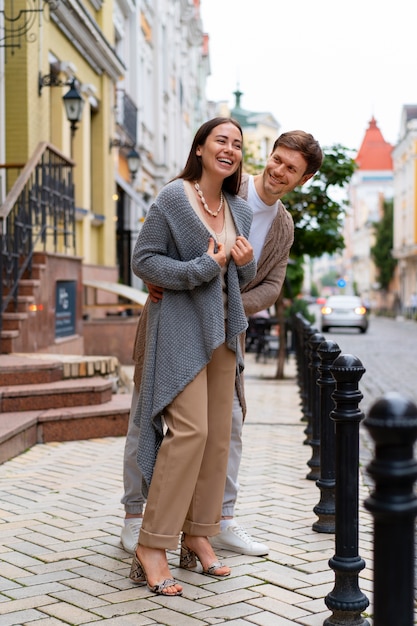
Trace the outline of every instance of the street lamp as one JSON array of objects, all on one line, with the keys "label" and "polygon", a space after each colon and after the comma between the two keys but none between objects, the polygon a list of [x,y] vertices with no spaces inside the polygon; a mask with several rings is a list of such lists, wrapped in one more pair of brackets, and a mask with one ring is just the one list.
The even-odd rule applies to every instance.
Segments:
[{"label": "street lamp", "polygon": [[77,123],[81,120],[84,103],[84,101],[80,93],[77,88],[75,79],[72,79],[69,91],[63,96],[63,100],[66,112],[67,118],[70,123],[71,127],[71,138],[73,138],[75,134],[77,127]]},{"label": "street lamp", "polygon": [[127,158],[128,168],[132,178],[132,182],[134,180],[138,171],[140,163],[140,156],[137,151],[133,148],[132,148],[127,155]]}]

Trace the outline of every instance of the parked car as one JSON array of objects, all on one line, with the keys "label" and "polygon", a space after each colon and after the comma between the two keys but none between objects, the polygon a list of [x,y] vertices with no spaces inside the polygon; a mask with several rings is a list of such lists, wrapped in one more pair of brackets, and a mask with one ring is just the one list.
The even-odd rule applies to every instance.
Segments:
[{"label": "parked car", "polygon": [[369,322],[368,317],[368,310],[363,304],[360,297],[348,295],[337,295],[329,297],[321,309],[321,332],[327,332],[330,328],[339,327],[351,327],[358,328],[362,334],[367,331]]}]

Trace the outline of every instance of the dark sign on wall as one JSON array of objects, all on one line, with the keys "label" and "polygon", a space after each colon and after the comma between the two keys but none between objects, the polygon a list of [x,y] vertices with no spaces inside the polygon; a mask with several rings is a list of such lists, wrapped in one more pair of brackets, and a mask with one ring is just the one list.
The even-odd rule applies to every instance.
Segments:
[{"label": "dark sign on wall", "polygon": [[76,334],[76,281],[57,281],[56,286],[56,302],[55,325],[55,337],[58,338]]}]

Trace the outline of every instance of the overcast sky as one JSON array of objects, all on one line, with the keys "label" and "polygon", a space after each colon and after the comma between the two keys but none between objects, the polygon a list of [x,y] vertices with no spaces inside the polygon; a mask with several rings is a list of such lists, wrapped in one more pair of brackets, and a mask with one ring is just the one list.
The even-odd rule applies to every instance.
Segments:
[{"label": "overcast sky", "polygon": [[257,0],[251,3],[240,0],[201,0],[201,13],[204,31],[209,34],[211,73],[207,85],[207,97],[212,100],[226,100],[233,106],[237,83],[243,93],[241,104],[244,109],[271,112],[281,125],[280,132],[299,128],[312,133],[324,147],[337,143],[358,151],[370,119],[374,116],[386,141],[395,144],[398,139],[403,104],[417,104],[417,49],[416,40],[417,0],[396,0],[392,2],[376,0],[352,0],[342,3],[337,0],[299,0],[282,2],[278,0]]}]

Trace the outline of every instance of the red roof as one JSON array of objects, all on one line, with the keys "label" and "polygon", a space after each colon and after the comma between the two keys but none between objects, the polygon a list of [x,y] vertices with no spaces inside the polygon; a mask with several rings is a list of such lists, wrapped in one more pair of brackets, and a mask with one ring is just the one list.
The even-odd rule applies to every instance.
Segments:
[{"label": "red roof", "polygon": [[393,170],[392,155],[393,146],[385,141],[381,132],[377,125],[375,118],[372,117],[358,153],[355,160],[358,165],[360,170]]}]

